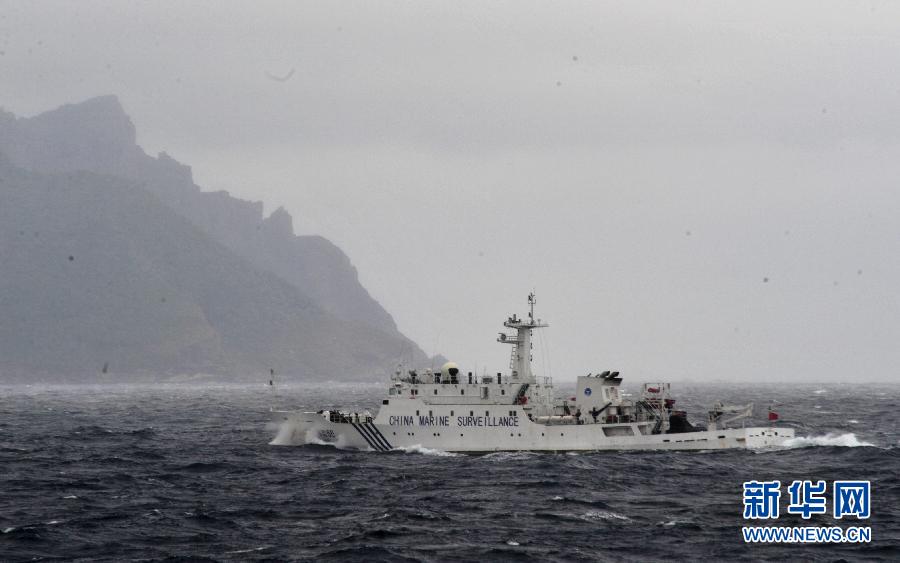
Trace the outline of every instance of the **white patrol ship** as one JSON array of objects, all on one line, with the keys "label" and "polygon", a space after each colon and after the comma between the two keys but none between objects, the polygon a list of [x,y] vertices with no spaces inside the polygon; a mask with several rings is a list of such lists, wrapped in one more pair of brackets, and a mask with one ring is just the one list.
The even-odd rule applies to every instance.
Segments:
[{"label": "white patrol ship", "polygon": [[739,448],[759,448],[779,445],[794,436],[794,429],[773,427],[728,428],[726,424],[751,416],[752,404],[733,408],[718,403],[708,412],[707,427],[693,427],[684,411],[676,410],[668,383],[644,383],[638,399],[627,398],[620,388],[622,380],[617,371],[577,377],[575,396],[564,400],[554,398],[551,378],[534,376],[531,368],[532,331],[549,326],[534,318],[534,294],[530,294],[528,320],[512,316],[502,324],[515,333],[500,332],[498,342],[512,346],[509,374],[463,375],[455,363],[446,363],[439,372],[397,371],[376,415],[331,409],[314,412],[275,411],[276,420],[283,424],[278,439],[272,443],[297,445],[309,443],[332,444],[340,448],[386,451],[419,447],[454,452],[627,450],[689,450]]}]

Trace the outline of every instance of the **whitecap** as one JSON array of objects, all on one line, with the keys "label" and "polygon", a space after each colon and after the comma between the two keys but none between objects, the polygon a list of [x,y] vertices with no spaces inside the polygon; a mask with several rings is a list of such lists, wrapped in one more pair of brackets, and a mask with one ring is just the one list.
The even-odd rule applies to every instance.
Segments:
[{"label": "whitecap", "polygon": [[601,511],[590,511],[582,515],[582,519],[589,520],[611,520],[632,521],[629,517],[609,511],[599,510]]},{"label": "whitecap", "polygon": [[9,533],[15,530],[17,528],[13,527],[7,527],[2,530],[2,533],[5,534]]},{"label": "whitecap", "polygon": [[65,499],[77,499],[79,498],[75,495],[68,495],[61,498]]},{"label": "whitecap", "polygon": [[553,496],[551,500],[555,501],[559,501],[564,500],[564,497],[560,496]]},{"label": "whitecap", "polygon": [[420,445],[414,445],[410,446],[393,448],[393,451],[401,451],[407,453],[415,453],[432,456],[443,457],[456,457],[460,454],[445,451],[437,449],[427,448]]},{"label": "whitecap", "polygon": [[265,550],[269,547],[267,546],[261,546],[261,547],[245,549],[243,550],[238,550],[226,552],[228,554],[233,554],[248,553]]},{"label": "whitecap", "polygon": [[518,546],[521,545],[517,542],[513,540],[509,540],[505,543],[508,545],[513,546]]},{"label": "whitecap", "polygon": [[845,433],[841,434],[833,433],[829,433],[823,436],[811,436],[790,438],[783,443],[783,447],[790,448],[798,448],[818,446],[857,447],[874,447],[875,445],[868,442],[860,441],[854,433]]},{"label": "whitecap", "polygon": [[855,419],[851,419],[847,421],[847,422],[851,424],[858,424],[859,422],[859,421]]},{"label": "whitecap", "polygon": [[827,393],[827,390],[825,389],[819,389],[812,392],[815,394],[822,394]]},{"label": "whitecap", "polygon": [[495,452],[484,455],[482,459],[492,461],[512,461],[516,460],[529,459],[539,455],[533,452],[521,451],[498,451],[500,452]]}]

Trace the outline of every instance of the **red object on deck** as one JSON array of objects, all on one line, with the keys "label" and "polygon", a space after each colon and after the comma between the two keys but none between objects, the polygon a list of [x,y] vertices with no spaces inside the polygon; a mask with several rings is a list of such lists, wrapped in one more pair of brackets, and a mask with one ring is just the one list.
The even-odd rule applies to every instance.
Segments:
[{"label": "red object on deck", "polygon": [[659,388],[649,387],[647,388],[647,392],[652,393],[659,393],[660,391],[660,389]]},{"label": "red object on deck", "polygon": [[768,420],[770,421],[774,421],[779,419],[779,415],[775,412],[770,410],[768,413]]}]

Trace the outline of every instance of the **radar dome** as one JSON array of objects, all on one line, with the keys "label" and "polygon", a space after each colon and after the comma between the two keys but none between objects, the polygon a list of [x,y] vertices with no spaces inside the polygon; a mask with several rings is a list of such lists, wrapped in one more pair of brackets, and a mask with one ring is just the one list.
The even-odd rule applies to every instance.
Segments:
[{"label": "radar dome", "polygon": [[447,362],[441,367],[441,371],[442,377],[447,379],[454,378],[459,374],[459,368],[457,364],[453,362]]}]

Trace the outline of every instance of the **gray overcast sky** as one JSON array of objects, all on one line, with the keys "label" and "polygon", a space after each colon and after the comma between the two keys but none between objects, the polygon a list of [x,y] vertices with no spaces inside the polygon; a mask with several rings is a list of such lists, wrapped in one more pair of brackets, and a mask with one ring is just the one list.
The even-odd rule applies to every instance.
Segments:
[{"label": "gray overcast sky", "polygon": [[900,380],[900,190],[900,3],[894,2],[370,2],[0,2],[0,105],[22,116],[101,94],[116,93],[138,127],[139,143],[151,154],[164,150],[192,167],[199,185],[290,210],[298,232],[322,234],[342,247],[357,265],[364,285],[393,314],[401,329],[430,352],[440,351],[466,368],[506,369],[508,348],[493,342],[501,320],[524,307],[529,290],[538,291],[538,314],[552,324],[538,343],[537,371],[564,380],[589,371],[619,369],[634,383],[647,379]]}]

